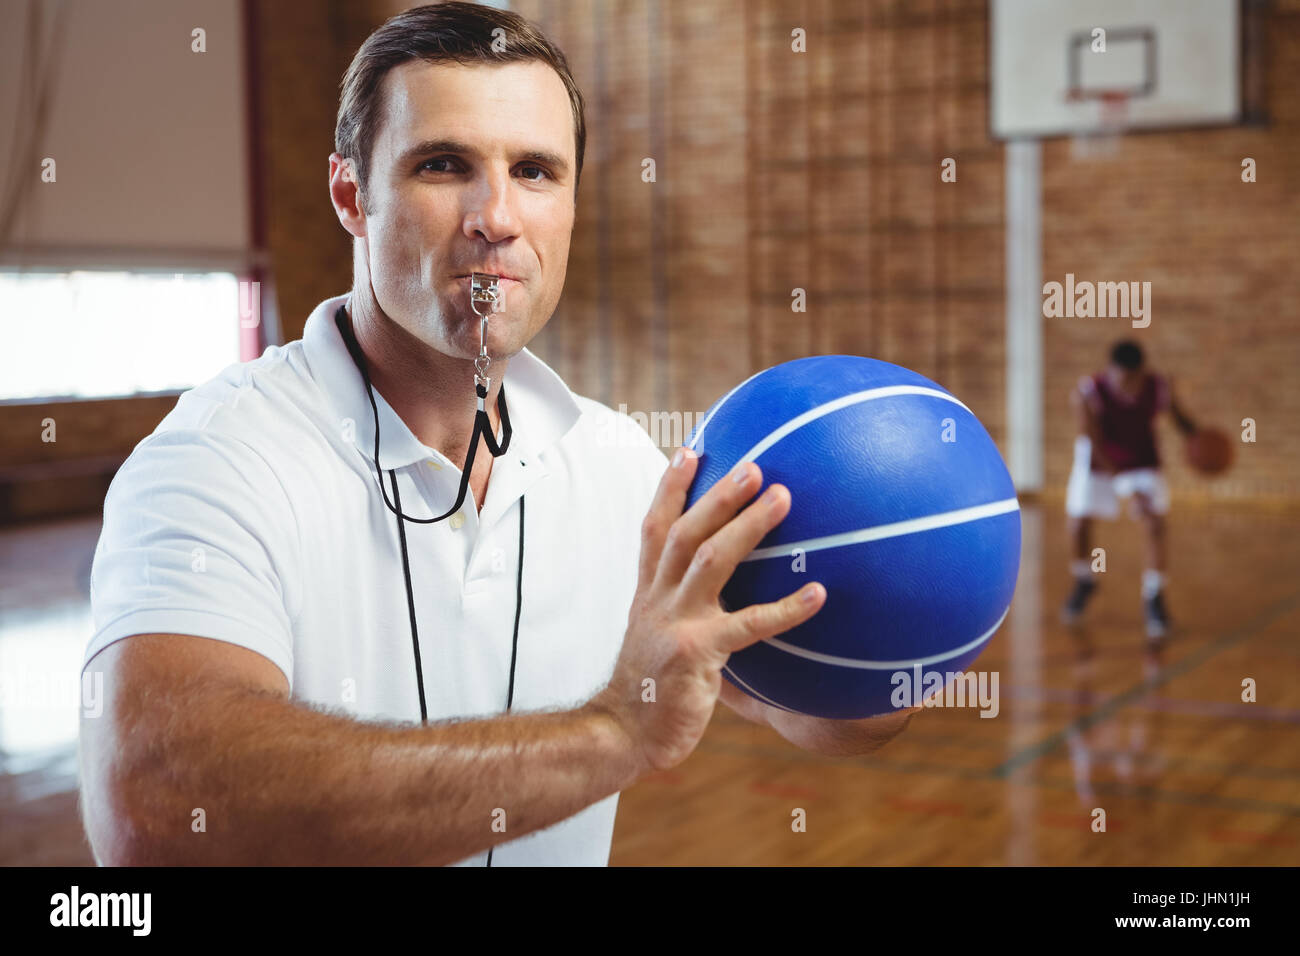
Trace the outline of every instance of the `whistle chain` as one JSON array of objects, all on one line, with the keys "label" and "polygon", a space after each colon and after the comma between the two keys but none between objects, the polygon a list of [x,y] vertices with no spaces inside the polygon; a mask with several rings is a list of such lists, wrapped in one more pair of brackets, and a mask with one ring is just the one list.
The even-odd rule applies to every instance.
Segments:
[{"label": "whistle chain", "polygon": [[[500,276],[475,272],[471,276],[471,308],[481,318],[480,333],[480,353],[474,360],[476,385],[481,385],[486,391],[490,391],[490,378],[487,373],[490,362],[487,350],[488,320],[493,311],[497,311],[497,305],[500,299]],[[477,306],[481,303],[487,307],[487,312],[480,312]],[[478,405],[483,408],[484,403],[481,397]]]}]

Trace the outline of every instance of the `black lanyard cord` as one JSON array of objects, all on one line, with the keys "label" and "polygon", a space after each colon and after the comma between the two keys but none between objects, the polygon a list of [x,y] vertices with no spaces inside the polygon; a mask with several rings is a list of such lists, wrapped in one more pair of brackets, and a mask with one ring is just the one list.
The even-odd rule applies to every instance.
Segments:
[{"label": "black lanyard cord", "polygon": [[390,469],[389,474],[396,502],[397,526],[401,552],[409,614],[410,628],[413,646],[421,720],[422,724],[427,722],[427,709],[420,648],[418,637],[417,620],[404,524],[400,507],[400,495],[396,473]]},{"label": "black lanyard cord", "polygon": [[[390,469],[389,473],[397,505],[396,513],[408,605],[416,671],[422,724],[427,722],[427,711],[412,584],[408,553],[396,473]],[[522,604],[522,575],[525,535],[525,496],[521,496],[519,503],[519,558],[517,567],[516,600],[506,711],[510,710],[513,703],[517,658],[519,627]],[[485,866],[491,867],[494,848],[490,848]]]},{"label": "black lanyard cord", "polygon": [[[498,444],[495,438],[485,404],[487,396],[486,387],[476,382],[477,408],[474,428],[457,496],[452,507],[440,517],[416,518],[399,514],[404,520],[424,524],[434,523],[445,519],[459,510],[465,500],[479,439],[481,435],[493,457],[499,457],[508,451],[512,433],[505,396],[504,382],[501,383],[496,404],[501,419],[503,432],[502,441]],[[379,488],[385,504],[392,513],[398,514],[398,509],[389,500],[382,481],[382,470],[379,463],[380,434],[378,413],[364,355],[355,338],[345,306],[341,305],[336,315],[336,321],[345,343],[364,381],[374,417],[375,440],[373,457]]]},{"label": "black lanyard cord", "polygon": [[[400,510],[400,495],[395,471],[390,470],[389,474],[397,504],[397,524],[404,574],[419,694],[421,723],[427,722],[427,709],[422,672],[422,666],[407,543],[404,527],[404,520]],[[522,604],[522,571],[525,536],[525,496],[521,496],[519,507],[519,558],[517,567],[516,600],[506,711],[512,708],[517,662],[518,636]]]},{"label": "black lanyard cord", "polygon": [[[522,604],[522,570],[524,553],[525,497],[521,495],[519,505],[519,557],[517,573],[516,594],[516,612],[515,616],[506,710],[509,712],[512,706],[515,682],[519,627]],[[493,848],[490,847],[486,863],[488,867],[492,867]]]},{"label": "black lanyard cord", "polygon": [[[486,388],[476,382],[478,405],[474,430],[456,501],[450,510],[442,516],[422,519],[405,515],[401,510],[399,486],[395,470],[389,470],[395,504],[389,502],[383,483],[378,454],[380,445],[378,412],[364,357],[352,331],[350,319],[344,306],[340,306],[336,316],[336,322],[349,351],[363,378],[374,416],[375,434],[374,461],[378,486],[386,506],[396,516],[410,624],[422,725],[427,722],[427,708],[408,548],[404,525],[406,521],[427,524],[443,520],[459,510],[464,501],[480,434],[494,457],[499,457],[507,451],[512,433],[505,398],[504,382],[498,393],[497,406],[502,422],[503,438],[499,445],[495,440],[485,406]],[[525,535],[525,497],[521,495],[519,502],[519,556],[517,568],[516,599],[506,710],[512,707],[515,683],[519,628],[522,605],[522,575]],[[491,868],[493,851],[490,847],[485,865]]]}]

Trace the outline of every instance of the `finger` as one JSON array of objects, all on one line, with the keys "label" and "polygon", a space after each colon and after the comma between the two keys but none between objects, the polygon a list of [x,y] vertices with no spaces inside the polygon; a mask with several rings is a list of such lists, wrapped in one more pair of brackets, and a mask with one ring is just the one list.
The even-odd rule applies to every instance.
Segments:
[{"label": "finger", "polygon": [[740,562],[755,549],[762,539],[788,515],[792,499],[787,488],[779,484],[774,484],[699,547],[682,580],[678,599],[687,606],[696,601],[704,601],[711,605],[719,600],[720,593]]},{"label": "finger", "polygon": [[755,605],[727,614],[716,633],[717,649],[726,653],[733,653],[757,642],[780,634],[807,620],[820,610],[826,599],[826,589],[817,582],[812,582],[799,590],[775,602]]},{"label": "finger", "polygon": [[642,523],[642,539],[638,575],[638,593],[653,583],[668,532],[683,510],[687,493],[698,466],[698,454],[683,446],[673,457],[673,463],[665,470],[649,509]]},{"label": "finger", "polygon": [[727,475],[720,479],[689,509],[675,521],[665,542],[658,570],[657,584],[667,588],[676,587],[681,581],[698,548],[732,518],[761,486],[761,469],[754,462],[746,462],[738,465]]}]

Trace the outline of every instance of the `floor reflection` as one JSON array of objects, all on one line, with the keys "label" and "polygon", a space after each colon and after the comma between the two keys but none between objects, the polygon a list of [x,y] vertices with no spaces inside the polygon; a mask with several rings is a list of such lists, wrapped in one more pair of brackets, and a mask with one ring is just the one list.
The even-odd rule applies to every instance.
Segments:
[{"label": "floor reflection", "polygon": [[1096,782],[1111,783],[1117,791],[1129,796],[1157,783],[1164,764],[1163,752],[1158,745],[1164,710],[1150,705],[1161,684],[1162,664],[1168,648],[1167,640],[1145,641],[1140,658],[1140,690],[1132,705],[1111,719],[1095,720],[1091,717],[1106,697],[1097,691],[1098,669],[1095,646],[1086,626],[1076,626],[1070,635],[1075,651],[1075,660],[1071,672],[1073,683],[1073,718],[1066,735],[1076,792],[1082,807],[1089,811],[1097,806]]},{"label": "floor reflection", "polygon": [[0,824],[0,865],[84,865],[94,863],[78,816],[76,748],[82,658],[92,625],[89,597],[89,567],[102,522],[96,517],[0,530]]}]

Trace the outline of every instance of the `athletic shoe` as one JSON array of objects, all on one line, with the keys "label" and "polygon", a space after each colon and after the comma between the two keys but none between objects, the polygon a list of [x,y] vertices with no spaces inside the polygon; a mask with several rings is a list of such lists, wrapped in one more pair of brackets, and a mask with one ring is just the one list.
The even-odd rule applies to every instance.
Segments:
[{"label": "athletic shoe", "polygon": [[1168,615],[1164,605],[1162,592],[1157,592],[1153,597],[1144,600],[1145,608],[1146,630],[1148,638],[1155,639],[1163,637],[1167,632],[1169,625]]},{"label": "athletic shoe", "polygon": [[1089,578],[1076,578],[1074,589],[1061,611],[1063,623],[1072,624],[1078,621],[1087,603],[1097,586],[1097,582]]}]

